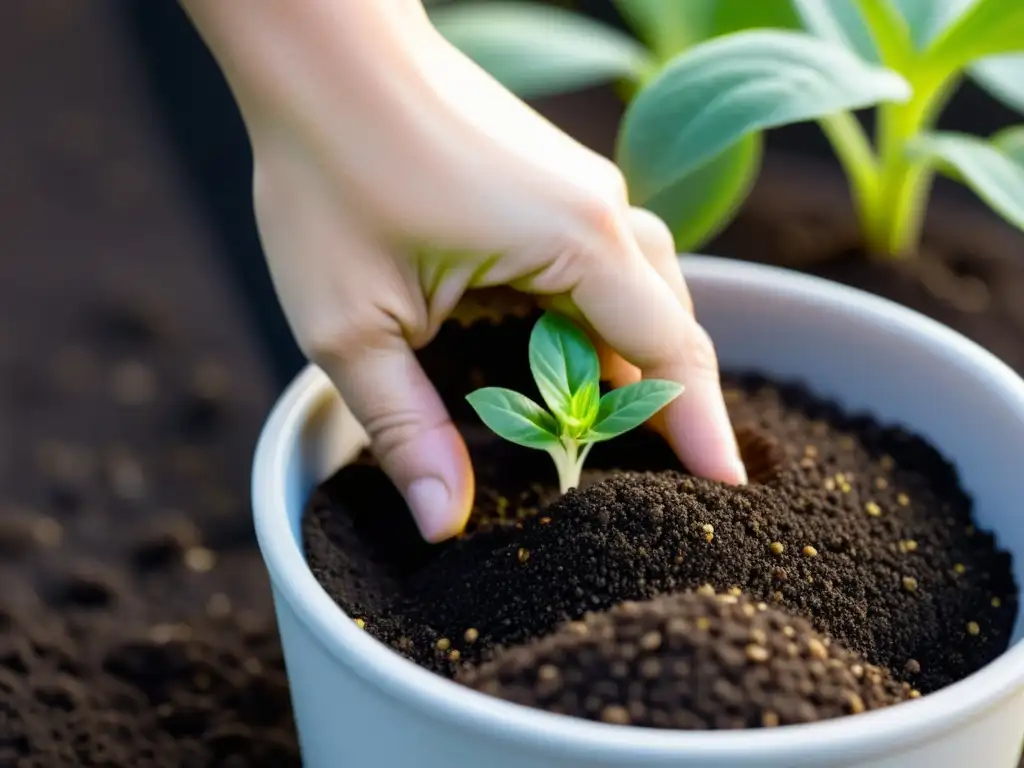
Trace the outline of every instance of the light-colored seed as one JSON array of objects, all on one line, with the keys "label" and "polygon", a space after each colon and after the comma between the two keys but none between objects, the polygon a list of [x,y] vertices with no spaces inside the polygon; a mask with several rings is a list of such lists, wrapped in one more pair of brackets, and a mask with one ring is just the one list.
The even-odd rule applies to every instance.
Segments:
[{"label": "light-colored seed", "polygon": [[980,633],[980,625],[976,622],[972,621],[967,623],[966,628],[969,635],[976,636]]},{"label": "light-colored seed", "polygon": [[879,517],[881,514],[881,509],[877,503],[873,501],[868,501],[864,507],[866,513],[870,516],[875,517]]},{"label": "light-colored seed", "polygon": [[882,477],[876,477],[874,481],[875,488],[879,490],[884,490],[888,488],[888,482],[886,478]]},{"label": "light-colored seed", "polygon": [[630,721],[630,716],[627,709],[619,705],[609,705],[602,709],[600,715],[602,721],[612,724],[627,725]]},{"label": "light-colored seed", "polygon": [[768,660],[770,653],[766,647],[754,644],[750,644],[746,646],[746,655],[749,660],[758,663],[762,663]]},{"label": "light-colored seed", "polygon": [[815,445],[807,444],[804,449],[804,454],[805,456],[813,458],[818,456],[818,450]]},{"label": "light-colored seed", "polygon": [[807,642],[808,650],[813,657],[823,661],[828,658],[828,652],[826,646],[821,641],[816,638],[810,638]]},{"label": "light-colored seed", "polygon": [[789,625],[785,625],[782,629],[783,634],[787,637],[792,638],[796,636],[796,631],[793,627]]},{"label": "light-colored seed", "polygon": [[728,589],[727,594],[733,596],[738,597],[742,595],[742,590],[737,586],[733,586]]},{"label": "light-colored seed", "polygon": [[441,637],[436,642],[436,648],[441,651],[446,651],[450,649],[451,645],[449,638]]},{"label": "light-colored seed", "polygon": [[517,558],[520,563],[524,564],[528,561],[530,557],[530,553],[528,549],[520,547],[517,553]]},{"label": "light-colored seed", "polygon": [[954,572],[959,575],[965,574],[966,570],[966,566],[961,563],[956,563],[953,567]]},{"label": "light-colored seed", "polygon": [[990,602],[993,608],[997,608],[1001,607],[1001,599],[998,597],[993,597]]},{"label": "light-colored seed", "polygon": [[812,545],[806,545],[802,551],[805,556],[811,558],[818,556],[818,551]]},{"label": "light-colored seed", "polygon": [[784,551],[784,546],[781,542],[775,541],[770,544],[770,551],[775,555],[781,555]]},{"label": "light-colored seed", "polygon": [[756,613],[756,609],[754,605],[745,602],[741,609],[744,615],[748,617],[753,617]]},{"label": "light-colored seed", "polygon": [[465,631],[464,636],[465,641],[471,644],[475,642],[479,637],[479,633],[477,629],[471,627]]},{"label": "light-colored seed", "polygon": [[909,698],[914,699],[920,698],[922,694],[919,690],[915,689],[911,689],[908,694]]},{"label": "light-colored seed", "polygon": [[651,631],[644,634],[640,639],[639,644],[644,650],[653,651],[660,647],[662,643],[662,635],[656,631]]},{"label": "light-colored seed", "polygon": [[550,664],[543,664],[538,669],[538,679],[544,682],[552,682],[560,678],[560,673],[558,668]]},{"label": "light-colored seed", "polygon": [[779,716],[773,711],[768,710],[763,712],[761,721],[764,728],[771,728],[778,727],[780,723]]},{"label": "light-colored seed", "polygon": [[461,652],[457,649],[451,649],[448,653],[448,657],[451,662],[458,662],[461,657]]},{"label": "light-colored seed", "polygon": [[749,633],[749,638],[752,643],[763,645],[767,645],[768,639],[766,632],[758,628],[752,628]]},{"label": "light-colored seed", "polygon": [[902,579],[902,585],[905,590],[909,592],[916,592],[918,587],[918,582],[916,578],[908,576],[904,576]]},{"label": "light-colored seed", "polygon": [[359,629],[365,629],[366,623],[363,618],[354,618],[354,622]]},{"label": "light-colored seed", "polygon": [[899,505],[904,507],[909,505],[910,499],[908,495],[904,493],[899,493],[896,498]]},{"label": "light-colored seed", "polygon": [[199,546],[195,546],[187,549],[184,554],[184,561],[187,568],[192,571],[198,573],[205,573],[210,571],[216,566],[216,554],[211,550],[207,548]]},{"label": "light-colored seed", "polygon": [[835,478],[836,483],[841,486],[847,482],[847,479],[845,473],[839,472],[841,473],[836,473]]},{"label": "light-colored seed", "polygon": [[866,708],[862,698],[856,693],[847,691],[846,696],[850,711],[853,714],[859,714],[864,712]]},{"label": "light-colored seed", "polygon": [[828,491],[834,491],[836,488],[836,484],[834,478],[828,477],[823,482],[823,487]]},{"label": "light-colored seed", "polygon": [[706,617],[699,617],[695,622],[698,629],[702,631],[707,631],[710,627],[710,620]]},{"label": "light-colored seed", "polygon": [[697,590],[697,594],[704,596],[713,596],[716,594],[714,588],[709,584],[702,584]]},{"label": "light-colored seed", "polygon": [[709,524],[703,524],[702,527],[702,531],[705,533],[714,533],[714,529],[713,525]]}]

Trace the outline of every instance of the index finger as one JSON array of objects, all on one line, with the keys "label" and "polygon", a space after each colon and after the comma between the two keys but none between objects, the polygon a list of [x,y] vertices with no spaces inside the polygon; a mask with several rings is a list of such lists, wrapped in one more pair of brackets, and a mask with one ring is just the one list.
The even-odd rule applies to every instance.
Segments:
[{"label": "index finger", "polygon": [[597,334],[624,359],[639,368],[643,377],[666,379],[682,383],[687,389],[661,413],[667,438],[684,465],[697,475],[732,484],[746,483],[746,473],[741,460],[722,392],[717,359],[712,341],[689,309],[643,254],[630,230],[623,226],[615,237],[591,257],[570,294],[573,302]]}]

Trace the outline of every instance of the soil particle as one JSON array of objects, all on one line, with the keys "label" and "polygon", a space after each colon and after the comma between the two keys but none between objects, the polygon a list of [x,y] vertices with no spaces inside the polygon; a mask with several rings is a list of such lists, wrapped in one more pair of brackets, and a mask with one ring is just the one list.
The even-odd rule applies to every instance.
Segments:
[{"label": "soil particle", "polygon": [[[735,590],[811,621],[816,630],[905,680],[907,659],[920,662],[913,684],[925,693],[960,679],[1002,653],[1008,643],[1018,600],[1008,554],[997,549],[991,536],[977,526],[953,468],[921,439],[862,416],[848,417],[798,387],[779,387],[757,377],[727,377],[731,417],[766,435],[763,442],[777,444],[776,461],[765,482],[734,489],[674,471],[609,473],[598,465],[585,476],[583,486],[545,506],[552,493],[542,488],[519,494],[519,509],[535,510],[509,518],[495,501],[548,476],[531,452],[477,436],[469,441],[481,488],[470,534],[434,548],[418,541],[402,500],[379,471],[366,463],[343,470],[313,499],[303,527],[310,563],[316,576],[349,614],[366,618],[368,631],[415,661],[444,674],[453,675],[458,667],[433,647],[439,637],[450,639],[464,663],[478,663],[498,647],[526,643],[590,612],[685,590]],[[632,445],[624,438],[620,453],[604,454],[605,467],[625,457],[657,467],[663,459],[656,439],[634,432]],[[477,631],[473,644],[462,642],[469,627]],[[869,502],[880,514],[864,514]],[[913,552],[899,542],[916,541]]]},{"label": "soil particle", "polygon": [[751,600],[730,595],[707,596],[689,592],[638,603],[626,602],[604,613],[589,613],[572,626],[562,625],[540,640],[498,651],[490,662],[462,668],[456,679],[463,684],[510,701],[558,713],[618,724],[679,729],[731,729],[768,727],[817,721],[877,709],[909,698],[911,686],[897,683],[887,671],[871,665],[836,642],[828,643],[806,621],[772,608],[761,612]]}]

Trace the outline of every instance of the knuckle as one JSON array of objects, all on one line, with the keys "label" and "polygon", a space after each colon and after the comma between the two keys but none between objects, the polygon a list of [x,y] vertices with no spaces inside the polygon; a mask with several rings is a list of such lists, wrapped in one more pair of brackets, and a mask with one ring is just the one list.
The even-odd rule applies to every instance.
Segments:
[{"label": "knuckle", "polygon": [[717,376],[719,367],[717,354],[714,343],[705,329],[695,322],[689,334],[687,347],[688,355],[687,363],[693,370],[703,373]]},{"label": "knuckle", "polygon": [[381,333],[375,329],[374,324],[349,315],[335,315],[311,320],[305,328],[296,334],[300,349],[312,361],[320,365],[331,365],[350,360],[373,345]]},{"label": "knuckle", "polygon": [[675,259],[675,245],[674,238],[667,224],[658,216],[646,209],[634,207],[631,211],[631,223],[641,249],[650,256],[667,257]]}]

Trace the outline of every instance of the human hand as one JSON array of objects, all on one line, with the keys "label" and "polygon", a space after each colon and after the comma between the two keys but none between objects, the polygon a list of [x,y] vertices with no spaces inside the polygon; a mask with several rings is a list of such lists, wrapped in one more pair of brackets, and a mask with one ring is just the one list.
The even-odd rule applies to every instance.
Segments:
[{"label": "human hand", "polygon": [[[325,370],[371,438],[372,450],[407,501],[424,537],[437,542],[460,531],[470,511],[475,487],[466,446],[412,352],[428,342],[468,289],[505,285],[556,303],[586,322],[603,345],[603,371],[617,387],[646,376],[682,382],[688,390],[659,416],[659,427],[690,471],[726,482],[746,481],[722,396],[713,344],[697,322],[668,229],[652,214],[629,206],[623,177],[610,161],[588,150],[544,120],[436,33],[417,2],[386,2],[389,11],[363,10],[378,35],[362,58],[348,17],[332,11],[332,2],[312,1],[303,6],[304,25],[292,18],[259,36],[286,53],[270,65],[254,57],[252,40],[242,47],[216,35],[216,20],[230,1],[205,18],[207,36],[222,62],[243,111],[253,147],[255,211],[268,263],[287,318],[303,351]],[[363,79],[351,73],[355,63],[364,66]]]}]

